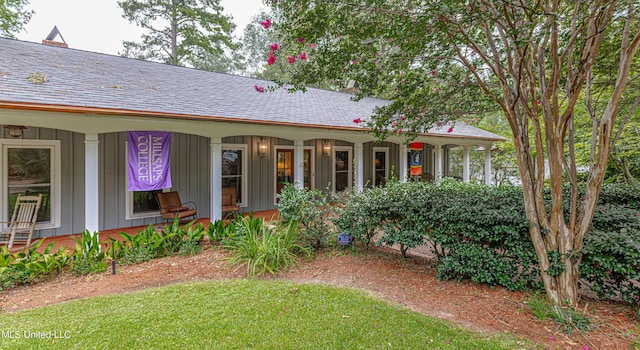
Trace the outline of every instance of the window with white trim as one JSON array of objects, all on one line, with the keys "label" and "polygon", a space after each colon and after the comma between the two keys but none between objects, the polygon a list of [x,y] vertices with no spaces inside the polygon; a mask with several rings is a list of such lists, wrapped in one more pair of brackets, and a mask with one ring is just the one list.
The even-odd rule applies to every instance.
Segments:
[{"label": "window with white trim", "polygon": [[389,178],[389,148],[385,147],[373,147],[373,182],[375,186],[385,185]]},{"label": "window with white trim", "polygon": [[[125,220],[131,220],[145,218],[158,217],[162,216],[161,215],[159,204],[155,195],[159,192],[166,192],[170,190],[169,187],[161,190],[143,191],[127,191],[125,199]],[[128,164],[128,142],[125,142],[125,164]],[[128,167],[125,167],[125,178],[126,180],[125,189],[128,189]]]},{"label": "window with white trim", "polygon": [[222,149],[222,188],[235,188],[236,192],[236,197],[238,202],[238,206],[247,206],[247,184],[248,160],[247,145],[245,144],[239,145],[235,144],[223,144]]},{"label": "window with white trim", "polygon": [[60,227],[61,223],[61,173],[60,140],[21,140],[0,139],[1,153],[2,175],[0,191],[1,200],[0,221],[8,221],[11,217],[15,204],[16,199],[19,194],[30,195],[44,195],[38,215],[36,229],[44,229]]},{"label": "window with white trim", "polygon": [[334,149],[333,179],[332,183],[334,192],[340,192],[351,188],[352,181],[352,148],[347,146],[335,146]]}]

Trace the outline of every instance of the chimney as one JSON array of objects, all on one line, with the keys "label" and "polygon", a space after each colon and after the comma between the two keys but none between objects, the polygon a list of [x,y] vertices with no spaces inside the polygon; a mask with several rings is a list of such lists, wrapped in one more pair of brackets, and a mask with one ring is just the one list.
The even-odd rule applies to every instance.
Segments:
[{"label": "chimney", "polygon": [[[42,39],[42,44],[60,47],[67,48],[68,48],[68,44],[65,41],[58,29],[55,25],[52,30],[47,37],[43,40]],[[58,35],[62,41],[63,42],[57,41],[55,40]]]},{"label": "chimney", "polygon": [[346,88],[342,90],[342,92],[356,95],[354,94],[360,93],[360,91],[356,86],[356,81],[354,80],[350,80],[348,83]]}]

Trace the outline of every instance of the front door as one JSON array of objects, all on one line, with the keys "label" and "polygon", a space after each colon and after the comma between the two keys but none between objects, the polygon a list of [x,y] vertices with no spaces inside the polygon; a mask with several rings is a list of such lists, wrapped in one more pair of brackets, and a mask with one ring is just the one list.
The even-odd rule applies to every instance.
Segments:
[{"label": "front door", "polygon": [[276,149],[276,194],[280,194],[283,187],[289,184],[294,184],[294,172],[293,161],[294,153],[293,149]]},{"label": "front door", "polygon": [[[278,196],[281,192],[282,188],[288,184],[292,184],[295,182],[294,157],[294,150],[289,148],[280,148],[276,150],[276,193]],[[305,188],[311,188],[313,179],[312,167],[313,167],[312,149],[304,149],[303,158],[303,178]]]}]

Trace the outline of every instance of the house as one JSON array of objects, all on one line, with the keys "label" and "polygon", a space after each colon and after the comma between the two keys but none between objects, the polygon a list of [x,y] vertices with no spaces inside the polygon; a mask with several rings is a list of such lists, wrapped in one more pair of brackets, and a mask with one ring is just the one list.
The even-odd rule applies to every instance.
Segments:
[{"label": "house", "polygon": [[[355,103],[349,94],[317,89],[294,93],[282,90],[260,94],[255,87],[270,84],[260,80],[17,40],[0,37],[0,220],[6,220],[12,207],[10,199],[23,192],[45,193],[46,200],[37,228],[41,237],[78,232],[86,228],[93,231],[161,222],[153,192],[127,190],[127,137],[129,131],[162,131],[171,133],[170,163],[173,189],[179,191],[182,200],[196,202],[200,217],[221,218],[221,188],[235,187],[239,206],[243,212],[273,209],[282,183],[287,182],[336,191],[376,183],[376,174],[383,178],[407,173],[409,152],[404,140],[397,136],[380,143],[352,120],[370,116],[375,107],[389,102],[369,97]],[[451,133],[436,128],[416,139],[423,144],[423,171],[438,178],[448,175],[447,151],[454,147],[463,147],[464,180],[469,178],[469,151],[480,147],[486,153],[485,172],[490,173],[491,145],[504,138],[468,125],[457,125]]]}]

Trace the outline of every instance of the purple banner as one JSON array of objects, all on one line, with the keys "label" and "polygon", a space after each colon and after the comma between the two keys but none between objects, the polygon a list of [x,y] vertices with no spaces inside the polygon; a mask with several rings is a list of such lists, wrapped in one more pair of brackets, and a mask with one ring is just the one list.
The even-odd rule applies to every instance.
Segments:
[{"label": "purple banner", "polygon": [[158,190],[171,187],[170,158],[171,132],[140,131],[130,131],[128,134],[128,191],[143,191]]}]

